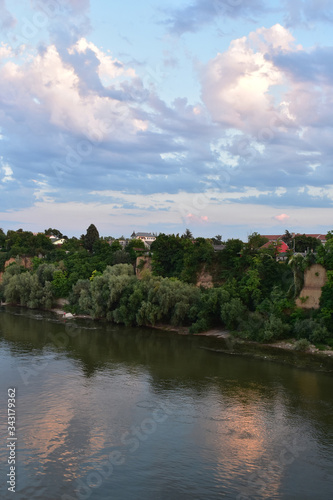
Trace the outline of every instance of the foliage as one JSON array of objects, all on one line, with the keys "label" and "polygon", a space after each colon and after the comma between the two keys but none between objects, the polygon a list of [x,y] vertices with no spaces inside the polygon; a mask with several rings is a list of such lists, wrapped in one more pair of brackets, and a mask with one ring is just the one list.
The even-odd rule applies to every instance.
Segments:
[{"label": "foliage", "polygon": [[299,339],[302,338],[308,339],[311,343],[321,342],[325,341],[330,335],[330,334],[323,322],[324,321],[319,320],[309,319],[302,319],[304,320],[299,320],[295,322],[293,331],[295,338]]},{"label": "foliage", "polygon": [[2,292],[1,294],[5,302],[22,305],[31,308],[51,308],[54,298],[52,291],[51,282],[45,281],[43,285],[39,280],[37,273],[34,274],[22,268],[16,264],[8,267],[4,273],[2,285]]},{"label": "foliage", "polygon": [[62,239],[63,238],[67,239],[67,236],[65,236],[57,229],[49,228],[44,231],[45,235],[54,236],[58,238],[58,239]]},{"label": "foliage", "polygon": [[222,321],[226,326],[228,328],[232,330],[236,330],[244,319],[247,310],[240,298],[231,298],[231,301],[222,302],[221,309],[221,317]]},{"label": "foliage", "polygon": [[130,262],[135,263],[137,256],[142,255],[142,253],[145,249],[145,245],[141,239],[133,239],[126,245],[125,250],[125,252],[127,252],[130,258]]},{"label": "foliage", "polygon": [[256,232],[255,232],[248,236],[248,240],[247,247],[252,250],[255,249],[257,249],[261,247],[266,243],[268,242],[268,239]]},{"label": "foliage", "polygon": [[88,228],[84,237],[84,247],[90,252],[92,252],[93,248],[95,242],[99,240],[99,233],[97,229],[94,224],[90,224]]},{"label": "foliage", "polygon": [[15,257],[18,255],[35,256],[39,254],[45,255],[49,251],[53,249],[53,244],[45,234],[40,233],[35,236],[32,232],[20,230],[16,231],[9,230],[6,237],[4,247],[7,252],[8,258],[13,256]]},{"label": "foliage", "polygon": [[202,268],[204,264],[208,266],[212,263],[214,252],[213,247],[209,241],[203,238],[198,238],[192,243],[190,242],[187,248],[183,258],[183,269],[180,275],[181,279],[189,283],[196,283],[198,274]]},{"label": "foliage", "polygon": [[152,267],[154,274],[164,277],[179,277],[184,267],[184,241],[178,236],[172,235],[168,236],[161,232],[151,246],[152,256]]},{"label": "foliage", "polygon": [[182,238],[188,239],[192,240],[193,239],[193,235],[191,231],[187,228],[186,229],[184,233],[181,237]]},{"label": "foliage", "polygon": [[308,251],[316,251],[318,247],[322,245],[321,241],[314,237],[307,236],[305,234],[301,235],[296,235],[294,238],[294,247],[296,252],[299,252],[304,253]]},{"label": "foliage", "polygon": [[[55,248],[44,234],[36,235],[22,230],[4,232],[0,230],[0,242],[3,248],[0,254],[0,265],[4,266],[5,261],[12,255],[28,255],[32,257],[32,270],[28,270],[15,263],[6,268],[0,288],[0,299],[30,307],[51,307],[54,298],[68,297],[72,313],[90,314],[94,318],[104,318],[111,321],[128,325],[146,325],[169,324],[176,326],[187,325],[192,333],[219,327],[225,327],[250,340],[269,342],[294,335],[300,341],[328,344],[333,341],[333,233],[329,235],[326,245],[317,247],[317,254],[292,255],[288,263],[277,261],[273,248],[262,248],[263,238],[257,233],[252,233],[246,246],[241,240],[228,239],[216,253],[211,242],[223,243],[220,234],[212,239],[194,238],[188,229],[182,236],[160,234],[151,246],[153,274],[148,271],[142,271],[140,281],[134,274],[134,261],[146,250],[143,241],[132,239],[124,250],[118,241],[98,237],[98,230],[92,224],[81,238],[68,238],[61,249]],[[322,291],[320,310],[307,312],[295,307],[295,299],[302,288],[304,270],[316,260],[328,269],[328,280]],[[207,290],[200,289],[195,285],[202,268],[212,274],[215,287]],[[50,228],[46,232],[61,236],[60,231]],[[303,238],[298,238],[298,244],[310,244]],[[286,232],[285,238],[290,239],[291,235]]]},{"label": "foliage", "polygon": [[287,230],[285,230],[285,234],[282,237],[282,241],[283,241],[288,245],[289,249],[291,249],[293,248],[293,244],[294,242],[292,234]]},{"label": "foliage", "polygon": [[297,340],[294,345],[294,350],[299,351],[307,351],[309,348],[311,344],[307,339],[303,338]]}]

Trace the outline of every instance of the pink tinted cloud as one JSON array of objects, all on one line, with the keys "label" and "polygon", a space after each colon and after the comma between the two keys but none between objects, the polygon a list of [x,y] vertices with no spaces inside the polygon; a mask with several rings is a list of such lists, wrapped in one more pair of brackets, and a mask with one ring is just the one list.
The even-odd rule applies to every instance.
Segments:
[{"label": "pink tinted cloud", "polygon": [[289,215],[282,213],[282,214],[275,216],[274,215],[274,219],[282,222],[289,219],[290,217]]},{"label": "pink tinted cloud", "polygon": [[196,223],[203,223],[208,222],[208,216],[197,216],[191,213],[190,213],[185,217],[190,221]]}]

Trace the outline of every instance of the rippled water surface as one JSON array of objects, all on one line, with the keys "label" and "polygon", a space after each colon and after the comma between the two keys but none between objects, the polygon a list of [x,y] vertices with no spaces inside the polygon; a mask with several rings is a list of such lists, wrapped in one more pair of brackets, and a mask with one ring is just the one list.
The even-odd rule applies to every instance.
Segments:
[{"label": "rippled water surface", "polygon": [[[313,366],[301,356],[297,367],[287,363],[255,358],[221,348],[220,341],[199,337],[189,337],[147,329],[134,329],[83,320],[65,321],[47,313],[0,307],[0,364],[1,380],[0,427],[2,439],[0,450],[1,467],[0,498],[54,500],[92,499],[105,500],[260,499],[332,500],[333,496],[333,374],[325,363]],[[16,495],[7,491],[8,455],[7,440],[7,389],[13,386],[17,391]]]}]

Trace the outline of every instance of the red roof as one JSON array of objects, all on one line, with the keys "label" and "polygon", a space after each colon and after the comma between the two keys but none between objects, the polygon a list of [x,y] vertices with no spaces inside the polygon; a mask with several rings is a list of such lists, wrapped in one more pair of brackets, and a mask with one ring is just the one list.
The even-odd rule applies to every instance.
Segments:
[{"label": "red roof", "polygon": [[[288,251],[289,249],[288,245],[283,241],[279,241],[277,244],[275,249],[277,253],[284,253]],[[266,248],[270,247],[272,243],[270,241],[266,243],[260,248]]]}]

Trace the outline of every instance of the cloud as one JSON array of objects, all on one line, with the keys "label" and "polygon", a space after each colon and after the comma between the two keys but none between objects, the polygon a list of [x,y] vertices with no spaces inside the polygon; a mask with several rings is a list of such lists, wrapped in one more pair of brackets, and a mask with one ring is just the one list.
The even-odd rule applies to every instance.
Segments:
[{"label": "cloud", "polygon": [[[279,24],[269,28],[261,27],[247,36],[234,40],[228,49],[220,53],[201,68],[202,102],[191,102],[176,95],[169,105],[159,95],[159,89],[146,86],[132,67],[94,43],[78,29],[70,40],[54,41],[34,50],[28,46],[15,56],[7,45],[0,46],[0,139],[4,165],[9,165],[12,172],[1,170],[0,177],[1,202],[10,220],[44,220],[43,210],[51,218],[52,207],[65,225],[66,211],[74,210],[71,224],[90,214],[113,227],[130,226],[133,220],[143,227],[148,221],[168,227],[189,223],[202,224],[203,230],[218,222],[222,210],[229,222],[237,224],[249,223],[249,213],[258,223],[280,225],[284,210],[293,217],[291,207],[312,207],[322,209],[331,205],[331,190],[323,188],[331,177],[332,137],[330,107],[332,89],[329,48],[306,50],[297,44],[290,32]],[[86,4],[78,16],[87,16]],[[310,77],[316,63],[317,77]],[[75,12],[68,6],[69,19]],[[20,197],[12,195],[20,187]],[[251,203],[257,208],[251,212]]]},{"label": "cloud", "polygon": [[316,23],[321,22],[333,23],[333,8],[331,0],[299,0],[292,2],[288,0],[283,0],[282,4],[286,12],[285,17],[285,23],[287,27],[291,27],[295,26],[304,25],[308,27],[312,26]]},{"label": "cloud", "polygon": [[6,6],[6,1],[4,0],[0,0],[0,29],[6,32],[10,29],[12,29],[16,24],[16,20],[9,11]]},{"label": "cloud", "polygon": [[245,37],[233,41],[227,51],[219,54],[207,64],[203,71],[202,80],[202,99],[211,113],[213,120],[226,127],[257,134],[275,120],[287,121],[291,117],[284,111],[283,102],[276,104],[271,89],[285,84],[285,76],[282,70],[278,67],[267,57],[267,53],[276,52],[288,52],[294,49],[294,37],[284,28],[278,24],[269,29],[261,28]]},{"label": "cloud", "polygon": [[202,215],[198,216],[191,213],[187,214],[186,218],[188,222],[196,225],[199,224],[203,224],[208,222],[209,220],[208,216],[204,215]]},{"label": "cloud", "polygon": [[185,7],[174,10],[170,12],[170,16],[166,23],[169,27],[169,31],[174,34],[181,35],[187,32],[196,32],[205,25],[213,22],[215,18],[226,18],[236,19],[244,17],[261,16],[263,12],[267,11],[267,7],[263,1],[259,0],[214,0],[210,1],[202,0],[195,0],[194,2]]},{"label": "cloud", "polygon": [[3,183],[7,183],[11,181],[14,181],[13,172],[12,168],[7,164],[2,163],[1,159],[0,157],[0,162],[2,165],[0,168],[0,172],[3,177],[1,178],[0,179],[1,182]]},{"label": "cloud", "polygon": [[[150,207],[144,195],[121,195],[123,202],[129,204],[129,208],[124,208],[120,203],[118,207],[114,202],[100,204],[96,201],[66,202],[61,203],[44,201],[36,201],[34,205],[26,208],[0,212],[0,222],[3,229],[21,227],[27,230],[42,230],[46,227],[56,227],[66,234],[79,236],[85,231],[89,223],[94,223],[98,229],[101,235],[128,236],[132,233],[133,229],[160,232],[183,232],[186,227],[196,231],[195,236],[211,236],[218,233],[223,234],[224,238],[235,236],[245,238],[247,234],[259,229],[266,234],[280,231],[281,221],[274,219],[277,210],[270,205],[266,206],[264,211],[261,204],[249,203],[245,204],[221,202],[219,204],[209,203],[205,204],[204,221],[200,212],[186,212],[187,207],[193,206],[194,197],[185,192],[173,196],[174,205],[167,210],[156,210],[156,207],[163,208],[166,200],[170,195],[165,193],[151,199]],[[311,209],[307,208],[288,208],[288,225],[296,231],[305,232],[318,232],[323,233],[332,228],[332,209],[327,207]],[[115,191],[114,195],[119,197],[119,193]],[[222,221],[220,213],[225,214]],[[192,217],[186,217],[192,213]]]},{"label": "cloud", "polygon": [[283,213],[283,214],[278,215],[273,217],[274,219],[279,221],[282,222],[286,221],[286,220],[290,219],[290,216],[286,214]]}]

